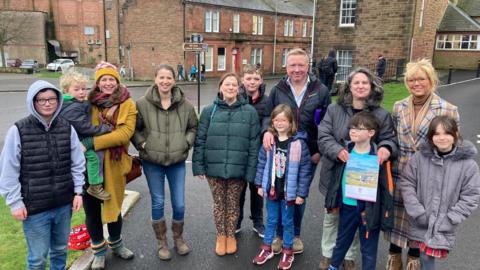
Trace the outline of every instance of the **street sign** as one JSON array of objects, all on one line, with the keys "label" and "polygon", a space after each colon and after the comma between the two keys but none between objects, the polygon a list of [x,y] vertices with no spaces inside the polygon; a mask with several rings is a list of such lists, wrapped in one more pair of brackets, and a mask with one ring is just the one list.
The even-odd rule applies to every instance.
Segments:
[{"label": "street sign", "polygon": [[204,43],[193,43],[189,42],[187,43],[183,43],[183,50],[185,51],[196,52],[207,51],[208,47],[208,44]]}]

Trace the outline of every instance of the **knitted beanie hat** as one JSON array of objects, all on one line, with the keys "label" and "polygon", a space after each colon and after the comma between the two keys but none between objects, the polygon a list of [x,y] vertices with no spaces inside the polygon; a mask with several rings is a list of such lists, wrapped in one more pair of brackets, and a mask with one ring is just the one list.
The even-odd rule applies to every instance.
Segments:
[{"label": "knitted beanie hat", "polygon": [[103,61],[101,61],[95,68],[95,82],[98,82],[100,78],[104,75],[110,75],[114,77],[117,81],[118,82],[120,82],[120,78],[121,78],[117,70],[116,66],[110,63]]}]

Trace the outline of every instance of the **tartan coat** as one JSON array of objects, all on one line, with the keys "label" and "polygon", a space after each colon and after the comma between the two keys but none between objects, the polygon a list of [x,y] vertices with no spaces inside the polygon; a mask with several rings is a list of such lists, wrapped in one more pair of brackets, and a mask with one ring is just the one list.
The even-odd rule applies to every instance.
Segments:
[{"label": "tartan coat", "polygon": [[[427,139],[426,137],[431,120],[435,117],[441,115],[447,115],[454,118],[459,125],[459,115],[457,107],[451,104],[440,97],[436,93],[432,93],[433,96],[426,114],[421,123],[417,131],[416,137],[413,136],[412,131],[411,115],[414,111],[411,105],[412,94],[403,100],[398,101],[394,104],[392,116],[395,128],[397,133],[399,145],[399,157],[394,165],[393,174],[396,184],[401,176],[408,162],[413,155]],[[409,219],[404,207],[401,191],[397,184],[395,185],[394,196],[394,226],[391,232],[387,236],[390,242],[405,249],[409,243],[408,235],[409,231]]]}]

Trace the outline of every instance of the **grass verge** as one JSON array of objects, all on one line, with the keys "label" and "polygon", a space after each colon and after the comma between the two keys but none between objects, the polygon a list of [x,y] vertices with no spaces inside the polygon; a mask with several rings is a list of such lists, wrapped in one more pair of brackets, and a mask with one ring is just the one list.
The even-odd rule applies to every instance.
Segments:
[{"label": "grass verge", "polygon": [[[0,269],[26,269],[27,248],[21,222],[17,221],[11,216],[9,207],[5,205],[4,199],[0,197]],[[85,222],[85,215],[83,209],[78,212],[73,214],[72,219],[72,226],[76,226]],[[69,250],[67,256],[67,269],[83,252],[81,251],[73,251]]]},{"label": "grass verge", "polygon": [[35,73],[35,76],[38,78],[59,78],[63,75],[62,74],[61,72],[55,72],[49,71],[45,69],[41,69],[40,71]]}]

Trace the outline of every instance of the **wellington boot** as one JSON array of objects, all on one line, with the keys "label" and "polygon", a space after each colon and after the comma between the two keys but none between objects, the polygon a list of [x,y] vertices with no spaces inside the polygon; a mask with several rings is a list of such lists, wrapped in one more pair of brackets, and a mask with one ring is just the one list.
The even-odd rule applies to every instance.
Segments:
[{"label": "wellington boot", "polygon": [[106,192],[101,184],[97,185],[90,185],[87,190],[87,193],[92,196],[100,200],[106,201],[111,199],[111,197],[110,193]]},{"label": "wellington boot", "polygon": [[217,235],[216,244],[216,246],[215,251],[218,256],[224,256],[226,253],[226,236],[222,235]]},{"label": "wellington boot", "polygon": [[158,255],[161,260],[170,260],[172,256],[170,250],[169,250],[166,236],[167,228],[165,220],[161,220],[163,221],[152,223],[152,225],[157,239],[158,245]]},{"label": "wellington boot", "polygon": [[389,253],[387,260],[386,270],[402,270],[403,267],[402,262],[402,254],[400,253]]},{"label": "wellington boot", "polygon": [[232,237],[227,236],[226,241],[226,253],[229,254],[234,254],[237,250],[237,242],[235,237],[234,236]]},{"label": "wellington boot", "polygon": [[190,248],[187,246],[184,240],[182,235],[183,235],[184,222],[172,222],[172,228],[174,244],[176,250],[179,255],[186,255],[190,252]]}]

